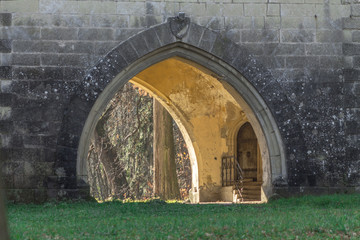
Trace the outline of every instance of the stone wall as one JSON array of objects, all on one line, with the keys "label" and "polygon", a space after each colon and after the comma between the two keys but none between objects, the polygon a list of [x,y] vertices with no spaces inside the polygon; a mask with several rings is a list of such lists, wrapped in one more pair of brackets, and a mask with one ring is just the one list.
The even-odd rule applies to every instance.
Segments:
[{"label": "stone wall", "polygon": [[[360,120],[360,5],[358,0],[278,0],[170,1],[138,1],[96,0],[92,1],[40,0],[0,0],[0,159],[2,163],[3,180],[7,189],[9,199],[17,201],[39,201],[64,196],[77,196],[80,192],[76,179],[76,149],[79,136],[74,136],[74,146],[66,146],[63,151],[57,151],[66,113],[72,110],[69,105],[77,91],[77,87],[84,79],[87,73],[113,48],[137,33],[167,21],[168,17],[176,16],[181,10],[190,18],[191,22],[219,33],[248,51],[247,58],[260,63],[268,70],[285,92],[290,105],[279,105],[271,108],[280,130],[285,145],[288,173],[288,179],[276,189],[283,194],[295,194],[308,191],[321,191],[325,193],[336,191],[352,191],[359,188],[360,154],[359,148]],[[268,103],[278,93],[270,87],[268,92],[261,95]],[[79,116],[79,123],[84,121],[85,114]],[[289,117],[289,112],[295,113]]]}]

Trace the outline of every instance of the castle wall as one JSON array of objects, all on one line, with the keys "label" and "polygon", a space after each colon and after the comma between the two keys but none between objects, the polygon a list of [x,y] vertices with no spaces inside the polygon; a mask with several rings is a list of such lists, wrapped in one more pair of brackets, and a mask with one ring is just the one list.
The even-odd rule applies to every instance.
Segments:
[{"label": "castle wall", "polygon": [[[192,1],[114,1],[16,0],[1,0],[0,5],[0,160],[3,164],[2,175],[9,199],[20,201],[38,201],[64,196],[76,196],[80,194],[76,173],[76,158],[79,136],[74,135],[71,143],[58,152],[66,112],[72,111],[69,104],[78,93],[78,87],[84,80],[90,70],[112,49],[136,34],[163,23],[183,11],[191,22],[214,31],[245,49],[244,60],[258,62],[268,71],[281,89],[272,87],[273,83],[266,83],[266,89],[262,89],[261,96],[269,106],[279,128],[286,152],[287,178],[273,184],[282,195],[314,192],[354,191],[359,189],[360,153],[359,149],[360,119],[360,3],[356,0],[260,0]],[[79,113],[78,126],[68,126],[81,129],[89,111],[84,105],[84,114]],[[286,98],[287,105],[281,105],[280,96]],[[278,105],[270,104],[274,99],[280,100]],[[209,37],[206,42],[212,43],[216,40]]]}]

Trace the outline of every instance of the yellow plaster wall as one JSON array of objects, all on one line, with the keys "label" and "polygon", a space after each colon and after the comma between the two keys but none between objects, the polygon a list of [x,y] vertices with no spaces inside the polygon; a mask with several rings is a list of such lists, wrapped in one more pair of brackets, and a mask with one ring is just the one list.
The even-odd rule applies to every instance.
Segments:
[{"label": "yellow plaster wall", "polygon": [[[202,191],[207,193],[202,195],[210,196],[214,190],[221,186],[221,157],[224,155],[234,155],[234,139],[233,133],[240,124],[247,121],[246,117],[237,101],[230,95],[216,75],[200,67],[178,58],[171,58],[156,64],[138,74],[130,81],[146,89],[150,92],[159,100],[163,103],[180,127],[184,135],[187,135],[192,143],[196,158],[198,169],[200,196]],[[207,201],[206,197],[202,197],[201,201]]]}]

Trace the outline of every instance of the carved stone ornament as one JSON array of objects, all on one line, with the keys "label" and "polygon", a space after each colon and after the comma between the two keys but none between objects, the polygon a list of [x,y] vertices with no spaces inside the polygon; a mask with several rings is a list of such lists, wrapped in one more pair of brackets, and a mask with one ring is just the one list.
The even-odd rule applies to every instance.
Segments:
[{"label": "carved stone ornament", "polygon": [[186,17],[185,18],[185,13],[181,12],[180,11],[177,17],[171,17],[169,18],[170,28],[172,33],[176,38],[181,39],[185,36],[188,31],[190,22],[190,18]]}]

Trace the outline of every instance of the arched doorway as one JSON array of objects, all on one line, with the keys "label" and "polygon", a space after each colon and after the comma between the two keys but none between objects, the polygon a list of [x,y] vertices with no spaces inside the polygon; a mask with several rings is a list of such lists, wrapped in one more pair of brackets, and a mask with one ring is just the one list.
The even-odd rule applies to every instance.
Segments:
[{"label": "arched doorway", "polygon": [[261,196],[262,174],[263,173],[262,166],[262,159],[258,142],[256,135],[250,123],[246,122],[239,130],[237,136],[237,160],[242,170],[243,176],[243,185],[242,200],[261,200]]},{"label": "arched doorway", "polygon": [[[225,155],[235,155],[232,145],[231,134],[239,122],[249,121],[254,126],[254,132],[259,140],[259,152],[262,152],[260,162],[267,167],[262,169],[263,173],[266,177],[262,189],[269,189],[263,192],[271,192],[270,151],[262,127],[256,116],[259,112],[254,112],[247,102],[254,101],[258,102],[259,97],[254,97],[248,101],[229,83],[232,76],[238,85],[241,81],[230,72],[221,73],[222,77],[212,70],[226,70],[218,67],[210,69],[201,64],[203,56],[179,47],[171,48],[172,55],[166,54],[163,58],[146,67],[142,67],[140,71],[135,71],[132,77],[114,79],[102,93],[95,104],[100,103],[102,108],[110,98],[123,83],[121,81],[129,81],[140,86],[150,92],[170,113],[178,125],[188,145],[192,169],[192,180],[193,202],[204,201],[215,201],[222,200],[221,193],[221,157]],[[93,130],[87,129],[81,139],[85,143]],[[81,172],[86,174],[86,167],[83,160],[78,162],[78,169],[81,170],[81,163],[84,170]],[[89,123],[96,124],[96,116],[90,114]],[[193,58],[198,57],[198,62],[189,59],[188,54]],[[97,111],[93,113],[98,115],[100,107],[96,107]],[[245,91],[243,85],[240,90]],[[266,199],[266,193],[263,197]],[[250,91],[245,94],[249,95]]]},{"label": "arched doorway", "polygon": [[240,128],[237,137],[237,159],[244,173],[244,178],[250,179],[253,181],[257,181],[262,182],[262,176],[261,155],[259,149],[258,142],[254,131],[249,121]]},{"label": "arched doorway", "polygon": [[[259,149],[261,153],[263,183],[261,187],[261,197],[264,201],[271,196],[273,187],[272,181],[278,178],[286,179],[285,151],[277,124],[268,106],[257,88],[265,86],[270,81],[273,85],[277,84],[266,71],[253,75],[253,70],[261,71],[261,66],[253,61],[243,61],[248,59],[241,56],[242,48],[230,42],[226,42],[232,49],[225,48],[220,53],[221,36],[195,24],[190,24],[189,35],[193,30],[204,34],[197,35],[201,40],[194,39],[195,35],[190,38],[185,38],[180,41],[172,36],[168,24],[165,23],[154,28],[139,34],[121,44],[111,52],[91,70],[79,87],[77,94],[70,103],[70,110],[65,114],[58,152],[69,151],[65,146],[78,135],[80,140],[77,149],[77,178],[86,183],[87,174],[86,163],[86,156],[89,144],[89,140],[101,113],[120,87],[130,80],[137,82],[136,78],[142,72],[168,59],[176,59],[199,72],[215,79],[213,89],[216,90],[219,85],[229,97],[239,106],[246,117],[246,121],[250,122],[258,139]],[[219,129],[220,137],[215,140],[221,145],[226,147],[226,151],[217,152],[210,157],[200,158],[199,151],[206,152],[206,147],[199,147],[197,138],[191,138],[192,134],[189,128],[190,122],[171,102],[168,98],[155,89],[155,95],[159,97],[160,103],[163,98],[163,104],[173,116],[179,119],[179,127],[183,126],[183,134],[187,142],[192,161],[192,180],[194,196],[194,202],[220,200],[213,197],[219,193],[221,187],[220,164],[216,167],[207,166],[212,171],[217,171],[216,180],[209,174],[204,173],[203,168],[210,161],[216,161],[221,159],[222,155],[235,155],[235,142],[239,121],[228,130]],[[143,39],[148,39],[149,34],[157,34],[158,40],[148,41],[145,49],[136,48]],[[88,112],[84,124],[79,120],[77,108],[84,113]],[[210,44],[203,45],[203,37],[209,34],[215,36],[208,40]],[[277,96],[283,103],[286,99],[280,92]],[[249,80],[239,72],[246,72]],[[271,98],[270,103],[278,102],[275,98]],[[213,139],[206,136],[202,136],[201,139]],[[205,194],[210,190],[217,194]],[[138,81],[142,85],[146,87],[145,82]],[[167,79],[166,83],[170,83],[172,79]],[[259,81],[267,81],[260,85]],[[194,99],[202,96],[198,94]],[[207,127],[211,130],[215,128]],[[231,116],[230,112],[226,115]],[[233,55],[236,51],[237,55]]]}]

